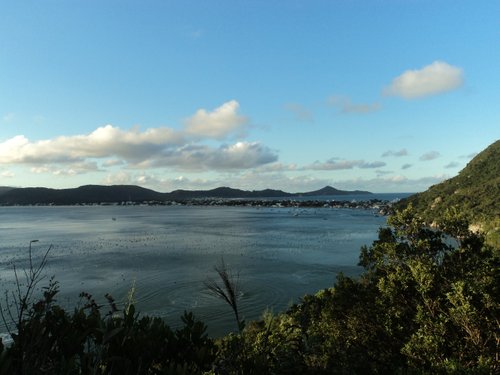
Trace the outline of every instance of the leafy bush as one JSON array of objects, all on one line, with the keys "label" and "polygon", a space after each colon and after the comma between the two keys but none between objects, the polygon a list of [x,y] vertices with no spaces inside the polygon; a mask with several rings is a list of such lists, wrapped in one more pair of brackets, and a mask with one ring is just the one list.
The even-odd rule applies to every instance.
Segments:
[{"label": "leafy bush", "polygon": [[174,332],[161,318],[141,317],[136,313],[133,305],[123,311],[117,311],[112,298],[108,296],[110,311],[103,316],[101,313],[102,307],[97,305],[90,295],[82,293],[83,307],[75,309],[73,313],[69,313],[56,304],[55,298],[58,292],[57,283],[51,283],[44,293],[43,298],[32,305],[18,327],[17,332],[12,334],[13,344],[8,348],[3,348],[0,364],[1,372],[7,374],[174,374],[200,374],[210,370],[215,354],[215,348],[212,340],[206,336],[206,326],[195,319],[191,313],[185,313],[182,319],[184,326]]},{"label": "leafy bush", "polygon": [[494,373],[500,371],[498,362],[500,337],[499,326],[500,265],[498,255],[485,242],[481,235],[468,231],[468,222],[454,211],[447,211],[440,224],[443,232],[426,227],[422,221],[414,217],[411,208],[396,214],[389,219],[390,227],[380,229],[378,239],[369,247],[361,248],[360,263],[366,270],[358,280],[340,275],[334,287],[303,298],[300,304],[275,317],[268,315],[260,322],[253,322],[239,335],[232,335],[222,339],[219,345],[218,362],[231,364],[231,373],[250,374],[257,365],[260,373],[279,374],[340,374],[433,373]]}]

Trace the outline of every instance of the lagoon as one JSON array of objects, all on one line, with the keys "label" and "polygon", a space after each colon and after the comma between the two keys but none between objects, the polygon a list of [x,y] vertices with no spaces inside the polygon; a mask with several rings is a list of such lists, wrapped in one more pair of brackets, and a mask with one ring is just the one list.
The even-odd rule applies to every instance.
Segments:
[{"label": "lagoon", "polygon": [[180,316],[184,310],[193,311],[197,317],[207,324],[211,335],[220,335],[236,329],[230,308],[207,292],[203,282],[216,276],[213,268],[222,258],[234,273],[239,273],[241,314],[248,320],[259,318],[266,309],[276,312],[283,311],[302,296],[333,285],[339,271],[349,275],[357,275],[361,271],[357,265],[360,247],[376,239],[378,227],[384,226],[387,218],[374,215],[371,210],[349,209],[308,208],[297,211],[289,208],[223,207],[199,206],[67,206],[63,207],[0,207],[0,285],[3,290],[10,290],[15,286],[12,265],[27,267],[29,241],[39,240],[31,244],[35,260],[51,245],[46,272],[48,278],[53,275],[60,285],[58,303],[70,309],[79,301],[78,294],[83,291],[90,293],[99,301],[104,302],[105,293],[111,294],[119,304],[123,304],[131,287],[135,285],[135,299],[137,310],[145,314],[162,317],[174,327],[180,325]]}]

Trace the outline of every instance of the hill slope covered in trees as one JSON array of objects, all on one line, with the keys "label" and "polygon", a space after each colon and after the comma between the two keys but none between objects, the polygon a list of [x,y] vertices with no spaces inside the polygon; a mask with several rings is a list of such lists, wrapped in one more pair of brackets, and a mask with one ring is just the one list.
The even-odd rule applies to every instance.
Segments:
[{"label": "hill slope covered in trees", "polygon": [[488,240],[499,246],[500,236],[500,139],[492,144],[472,159],[464,169],[456,176],[431,187],[427,191],[413,195],[401,201],[397,208],[401,209],[411,204],[416,214],[429,224],[434,223],[441,218],[448,209],[452,208],[468,219],[473,228],[480,229],[487,235]]}]

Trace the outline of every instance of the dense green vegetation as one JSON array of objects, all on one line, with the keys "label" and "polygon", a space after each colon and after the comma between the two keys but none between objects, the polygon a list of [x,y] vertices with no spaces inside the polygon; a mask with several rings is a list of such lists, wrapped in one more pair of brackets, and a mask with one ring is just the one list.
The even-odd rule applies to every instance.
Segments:
[{"label": "dense green vegetation", "polygon": [[49,284],[40,300],[33,303],[21,298],[17,305],[21,310],[13,343],[9,348],[1,347],[0,370],[7,374],[311,374],[498,373],[500,369],[499,359],[500,327],[500,273],[498,251],[485,244],[482,235],[469,231],[467,218],[453,210],[445,212],[439,220],[439,230],[429,229],[409,208],[392,216],[388,227],[380,229],[378,240],[361,250],[360,263],[364,268],[363,274],[356,279],[340,275],[333,287],[305,297],[286,312],[276,315],[265,313],[262,320],[246,324],[235,314],[240,331],[217,339],[207,338],[204,325],[187,312],[183,317],[184,327],[174,331],[159,319],[139,316],[131,303],[119,312],[110,296],[108,309],[97,305],[90,295],[82,294],[83,304],[70,313],[56,304],[57,283]]},{"label": "dense green vegetation", "polygon": [[472,225],[485,233],[489,242],[497,247],[500,247],[500,140],[494,143],[473,158],[463,170],[455,177],[433,186],[423,193],[416,194],[400,202],[399,209],[411,204],[419,216],[426,222],[430,224],[442,217],[447,209],[454,207],[460,214],[465,215]]}]

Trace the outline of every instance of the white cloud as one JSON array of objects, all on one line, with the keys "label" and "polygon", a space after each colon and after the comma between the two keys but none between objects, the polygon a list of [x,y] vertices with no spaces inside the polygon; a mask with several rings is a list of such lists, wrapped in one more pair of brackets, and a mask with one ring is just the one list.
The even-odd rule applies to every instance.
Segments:
[{"label": "white cloud", "polygon": [[314,163],[304,167],[303,169],[320,170],[342,170],[351,169],[363,162],[362,160],[349,160],[337,161],[334,159],[330,159],[325,162],[314,161]]},{"label": "white cloud", "polygon": [[[211,148],[207,146],[191,144],[184,147],[166,152],[155,160],[150,166],[174,167],[178,169],[195,170],[224,170],[245,169],[252,168],[269,163],[275,162],[278,159],[276,153],[267,147],[257,142],[238,142],[232,145],[223,145],[217,148]],[[144,167],[148,165],[138,165]]]},{"label": "white cloud", "polygon": [[257,142],[237,142],[236,144],[228,146],[224,146],[219,149],[220,152],[214,158],[212,167],[221,168],[250,168],[277,161],[277,156],[275,152]]},{"label": "white cloud", "polygon": [[171,147],[182,142],[182,135],[168,128],[159,128],[151,129],[141,132],[137,128],[129,131],[124,131],[111,125],[107,125],[99,128],[87,135],[61,136],[53,139],[31,142],[22,135],[16,136],[0,144],[0,164],[30,164],[63,163],[81,161],[87,158],[99,158],[117,156],[130,161],[142,160],[159,152],[166,147]]},{"label": "white cloud", "polygon": [[51,139],[31,141],[21,134],[0,143],[0,164],[22,164],[32,166],[33,173],[54,173],[60,175],[73,175],[97,170],[97,162],[105,168],[120,165],[131,168],[167,167],[181,169],[204,170],[227,170],[252,168],[278,161],[276,152],[257,142],[237,142],[231,145],[209,146],[200,143],[205,139],[222,138],[241,130],[246,123],[246,118],[237,114],[238,102],[230,101],[211,112],[200,110],[186,122],[184,130],[177,130],[167,127],[150,128],[143,131],[136,127],[126,131],[112,125],[106,125],[98,128],[88,134],[58,137]]},{"label": "white cloud", "polygon": [[436,151],[430,151],[422,155],[419,159],[419,160],[424,161],[428,161],[436,159],[439,157],[440,157],[440,153]]},{"label": "white cloud", "polygon": [[124,164],[124,162],[123,160],[115,159],[107,159],[109,160],[105,160],[102,164],[104,167],[108,167],[119,166]]},{"label": "white cloud", "polygon": [[51,168],[48,166],[45,165],[41,166],[33,167],[30,169],[31,173],[38,174],[42,174],[49,173],[51,172]]},{"label": "white cloud", "polygon": [[185,120],[185,124],[186,132],[192,135],[204,138],[211,138],[221,140],[236,132],[242,132],[244,126],[248,123],[248,119],[244,116],[238,115],[237,112],[239,105],[238,101],[233,100],[225,103],[211,112],[208,112],[204,109],[200,109],[191,117]]},{"label": "white cloud", "polygon": [[125,171],[118,171],[120,172],[113,173],[106,176],[106,177],[103,181],[104,184],[109,185],[124,185],[131,184],[132,182],[132,177],[130,173]]},{"label": "white cloud", "polygon": [[378,161],[372,162],[366,162],[363,160],[341,160],[339,161],[335,158],[331,158],[325,162],[321,162],[317,161],[309,165],[302,168],[302,169],[307,170],[341,170],[352,169],[355,167],[366,169],[375,168],[379,168],[385,166],[387,163]]},{"label": "white cloud", "polygon": [[73,176],[95,171],[99,171],[99,169],[96,162],[77,162],[64,166],[60,168],[53,168],[52,174],[58,176]]},{"label": "white cloud", "polygon": [[284,172],[290,171],[294,171],[298,170],[298,168],[296,164],[285,164],[277,162],[273,163],[267,164],[257,168],[255,172],[262,173]]},{"label": "white cloud", "polygon": [[372,103],[353,103],[350,98],[340,95],[335,95],[327,98],[327,104],[332,107],[339,109],[341,113],[350,114],[356,113],[357,114],[365,114],[375,112],[381,109],[381,104],[376,102]]},{"label": "white cloud", "polygon": [[3,171],[1,174],[2,177],[5,178],[11,178],[15,177],[15,174],[11,171]]},{"label": "white cloud", "polygon": [[48,164],[36,166],[30,169],[31,173],[38,174],[52,174],[56,176],[73,176],[83,174],[90,172],[100,171],[96,162],[89,161],[87,162],[80,162],[61,164]]},{"label": "white cloud", "polygon": [[434,61],[433,63],[417,70],[408,70],[394,79],[390,85],[383,91],[387,95],[398,96],[407,99],[411,99],[428,96],[450,91],[460,87],[463,83],[463,71],[461,68],[454,66],[442,61]]},{"label": "white cloud", "polygon": [[396,151],[389,150],[380,155],[383,157],[393,156],[397,157],[406,156],[408,155],[408,151],[405,149],[400,149],[402,150]]}]

